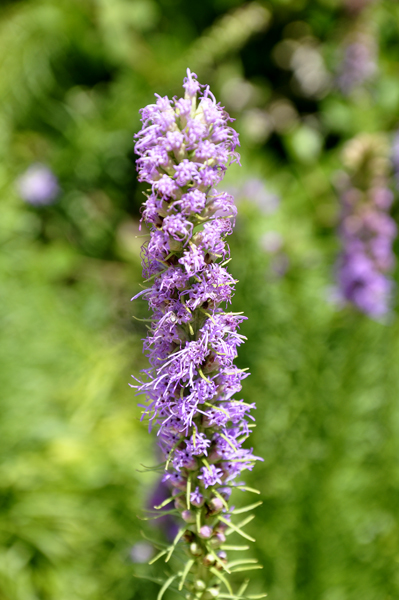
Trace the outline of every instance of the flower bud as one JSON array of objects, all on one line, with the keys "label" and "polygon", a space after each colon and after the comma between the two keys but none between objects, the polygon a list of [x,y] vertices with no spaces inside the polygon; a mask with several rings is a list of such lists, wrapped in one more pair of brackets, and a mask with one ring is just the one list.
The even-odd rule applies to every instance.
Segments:
[{"label": "flower bud", "polygon": [[[213,448],[207,457],[207,461],[210,463],[213,463],[219,461],[222,457],[219,453],[216,448]],[[209,423],[209,419],[208,421],[205,417],[204,421],[206,421],[206,423]],[[204,424],[204,426],[210,426],[205,424]]]},{"label": "flower bud", "polygon": [[192,543],[195,538],[194,533],[189,530],[186,530],[182,537],[183,540],[187,543]]},{"label": "flower bud", "polygon": [[180,497],[175,499],[174,504],[175,508],[179,510],[182,510],[186,508],[186,502],[184,498],[182,497]]},{"label": "flower bud", "polygon": [[221,550],[218,554],[219,561],[217,561],[215,566],[216,568],[217,569],[221,571],[223,570],[223,565],[226,565],[227,563],[227,556],[226,552],[222,551]]},{"label": "flower bud", "polygon": [[219,513],[223,508],[223,503],[221,499],[217,497],[213,497],[207,504],[210,514],[213,515]]},{"label": "flower bud", "polygon": [[183,246],[182,242],[176,240],[170,236],[169,237],[168,241],[169,247],[171,252],[179,252],[182,250]]},{"label": "flower bud", "polygon": [[203,562],[203,564],[206,566],[211,566],[215,564],[215,559],[213,555],[209,553],[204,557]]},{"label": "flower bud", "polygon": [[178,490],[185,491],[187,486],[187,480],[180,476],[175,478],[170,480],[170,481],[174,488],[177,488]]},{"label": "flower bud", "polygon": [[216,533],[216,537],[220,542],[222,544],[226,542],[226,537],[224,533],[220,531]]},{"label": "flower bud", "polygon": [[232,489],[229,487],[222,487],[224,488],[219,488],[218,491],[223,498],[227,501],[228,501],[231,495]]},{"label": "flower bud", "polygon": [[194,458],[193,458],[186,464],[185,465],[185,469],[186,469],[190,471],[194,471],[198,469],[198,463],[196,459]]},{"label": "flower bud", "polygon": [[200,580],[196,580],[194,584],[194,588],[199,591],[203,591],[206,589],[206,585],[204,581]]},{"label": "flower bud", "polygon": [[204,539],[209,539],[211,536],[213,532],[213,529],[209,526],[205,525],[201,527],[198,533],[199,537],[203,538]]},{"label": "flower bud", "polygon": [[203,599],[206,600],[212,600],[216,599],[219,595],[220,591],[220,588],[217,586],[211,586],[213,587],[207,589],[203,596]]},{"label": "flower bud", "polygon": [[197,543],[193,542],[192,544],[191,542],[189,549],[191,554],[195,556],[199,556],[202,554],[202,550],[200,546]]},{"label": "flower bud", "polygon": [[185,522],[190,523],[194,523],[196,519],[195,514],[190,510],[184,510],[181,514],[182,517]]},{"label": "flower bud", "polygon": [[224,542],[225,544],[226,539],[225,535],[221,532],[217,532],[211,539],[209,543],[211,547],[215,549],[220,547]]}]

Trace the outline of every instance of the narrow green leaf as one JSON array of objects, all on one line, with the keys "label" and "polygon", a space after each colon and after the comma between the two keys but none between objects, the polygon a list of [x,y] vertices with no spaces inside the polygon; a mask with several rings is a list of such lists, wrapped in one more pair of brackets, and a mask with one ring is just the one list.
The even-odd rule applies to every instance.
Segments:
[{"label": "narrow green leaf", "polygon": [[[255,515],[251,515],[247,517],[238,524],[237,527],[242,528],[250,522],[255,518]],[[227,536],[232,534],[234,530],[232,529],[228,529],[227,531],[226,529],[225,535]]]},{"label": "narrow green leaf", "polygon": [[258,502],[254,503],[245,507],[236,509],[232,511],[232,514],[241,514],[250,511],[259,506],[263,504],[262,500]]},{"label": "narrow green leaf", "polygon": [[161,516],[170,514],[175,513],[179,513],[179,511],[175,508],[167,510],[157,509],[143,509],[152,516],[158,515],[162,515]]},{"label": "narrow green leaf", "polygon": [[[145,465],[141,464],[139,465],[141,466],[147,471],[154,471],[159,470],[159,469],[164,467],[165,463],[165,461],[161,463],[160,463],[157,465],[149,467]],[[143,472],[139,470],[137,470],[140,472]]]},{"label": "narrow green leaf", "polygon": [[208,470],[212,470],[210,468],[210,466],[208,462],[205,458],[202,458],[202,461],[204,465],[205,465]]},{"label": "narrow green leaf", "polygon": [[249,515],[241,521],[240,522],[238,525],[238,527],[242,528],[243,527],[252,521],[255,517],[255,515]]},{"label": "narrow green leaf", "polygon": [[206,382],[210,384],[211,382],[204,374],[200,367],[197,367],[198,372],[201,378],[205,380]]},{"label": "narrow green leaf", "polygon": [[156,277],[161,275],[167,271],[169,267],[168,268],[158,272],[154,274],[150,277],[145,280],[144,279],[144,283],[147,283]]},{"label": "narrow green leaf", "polygon": [[196,450],[196,427],[193,427],[192,432],[193,445]]},{"label": "narrow green leaf", "polygon": [[212,408],[213,409],[218,410],[224,413],[228,416],[230,416],[228,412],[226,410],[219,406],[217,406],[208,402],[204,402],[204,405]]},{"label": "narrow green leaf", "polygon": [[226,587],[229,592],[229,593],[233,595],[233,592],[229,582],[227,580],[218,570],[213,567],[210,568],[210,572],[212,572]]},{"label": "narrow green leaf", "polygon": [[162,600],[164,593],[175,579],[176,579],[178,575],[173,575],[168,579],[166,581],[159,592],[157,598],[157,600]]},{"label": "narrow green leaf", "polygon": [[237,533],[246,539],[250,541],[255,542],[255,539],[250,536],[241,530],[240,527],[236,526],[236,525],[220,516],[219,515],[219,520],[225,523],[226,524]]},{"label": "narrow green leaf", "polygon": [[186,598],[186,594],[183,590],[183,592],[179,590],[178,589],[178,588],[173,585],[170,585],[168,589],[174,593],[175,594],[183,598]]},{"label": "narrow green leaf", "polygon": [[237,448],[236,447],[227,436],[226,437],[223,433],[219,432],[219,436],[223,438],[230,446],[233,450],[235,452],[237,452]]},{"label": "narrow green leaf", "polygon": [[168,552],[168,548],[164,550],[163,550],[156,555],[153,559],[150,560],[148,564],[151,565],[157,561],[160,558]]},{"label": "narrow green leaf", "polygon": [[173,514],[180,514],[178,510],[174,509],[175,510],[165,511],[161,511],[157,514],[153,514],[150,516],[142,517],[138,515],[137,516],[138,519],[144,521],[155,520],[162,517],[163,516]]},{"label": "narrow green leaf", "polygon": [[226,564],[220,559],[212,548],[207,544],[206,546],[209,553],[214,557],[216,561],[222,568],[225,571],[229,574],[230,574],[230,571]]},{"label": "narrow green leaf", "polygon": [[227,511],[229,508],[228,504],[221,494],[216,490],[213,490],[213,493],[221,500],[223,504]]},{"label": "narrow green leaf", "polygon": [[249,584],[250,580],[248,579],[246,579],[240,587],[238,591],[238,595],[241,596],[243,596]]},{"label": "narrow green leaf", "polygon": [[175,538],[170,548],[169,547],[169,551],[165,560],[165,562],[168,562],[178,542],[183,535],[185,531],[185,528],[181,528],[183,529],[180,529]]},{"label": "narrow green leaf", "polygon": [[142,575],[138,575],[134,573],[133,572],[133,577],[141,579],[147,580],[160,584],[163,582],[163,579],[153,577]]},{"label": "narrow green leaf", "polygon": [[236,487],[242,491],[248,491],[256,494],[260,494],[261,492],[259,490],[246,486],[238,486]]},{"label": "narrow green leaf", "polygon": [[195,562],[195,559],[190,559],[186,564],[186,565],[182,573],[181,579],[178,588],[180,590],[184,589],[183,588],[184,583],[189,572],[191,568]]},{"label": "narrow green leaf", "polygon": [[232,570],[231,573],[235,573],[245,571],[256,570],[263,569],[263,566],[261,565],[256,565],[252,566],[247,566],[239,567],[235,569]]},{"label": "narrow green leaf", "polygon": [[223,545],[219,548],[222,550],[231,551],[244,551],[249,549],[251,547],[249,546],[241,546],[227,545]]},{"label": "narrow green leaf", "polygon": [[256,564],[258,563],[257,559],[253,559],[249,558],[250,559],[239,559],[228,563],[228,567],[230,568],[244,564]]},{"label": "narrow green leaf", "polygon": [[191,486],[191,477],[189,474],[187,482],[186,495],[186,499],[187,509],[190,509],[190,504]]},{"label": "narrow green leaf", "polygon": [[148,541],[152,543],[155,547],[159,547],[160,549],[164,548],[168,548],[168,545],[164,543],[154,539],[150,538],[142,531],[140,531],[141,536]]},{"label": "narrow green leaf", "polygon": [[173,453],[174,451],[181,442],[181,438],[179,438],[172,447],[169,452],[168,457],[165,463],[165,469],[167,472],[168,468],[168,467],[173,456]]},{"label": "narrow green leaf", "polygon": [[233,259],[231,258],[230,258],[226,260],[222,263],[221,262],[221,266],[225,266],[226,265]]},{"label": "narrow green leaf", "polygon": [[172,501],[174,500],[181,495],[182,495],[182,493],[180,494],[175,495],[177,496],[172,496],[163,501],[160,505],[154,506],[154,509],[158,510],[162,508]]},{"label": "narrow green leaf", "polygon": [[240,459],[229,459],[229,462],[255,462],[255,461],[260,459],[256,458],[242,458]]},{"label": "narrow green leaf", "polygon": [[204,313],[216,326],[216,323],[212,315],[202,308],[200,308],[200,311]]},{"label": "narrow green leaf", "polygon": [[138,318],[133,315],[132,314],[132,318],[138,321],[143,322],[153,322],[156,320],[152,319],[144,319]]},{"label": "narrow green leaf", "polygon": [[259,600],[267,597],[267,594],[253,595],[246,596],[240,595],[233,595],[220,593],[218,597],[224,600]]}]

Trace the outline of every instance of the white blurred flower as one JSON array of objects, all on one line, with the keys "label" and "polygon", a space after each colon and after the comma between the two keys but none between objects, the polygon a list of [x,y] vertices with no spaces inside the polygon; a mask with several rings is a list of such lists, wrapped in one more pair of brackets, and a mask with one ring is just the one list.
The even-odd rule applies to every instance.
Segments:
[{"label": "white blurred flower", "polygon": [[16,183],[18,192],[21,198],[27,203],[38,206],[43,205],[48,205],[53,203],[58,195],[60,190],[57,178],[47,166],[39,163],[34,163],[18,179]]},{"label": "white blurred flower", "polygon": [[152,557],[154,553],[154,549],[152,545],[148,542],[144,541],[140,541],[133,545],[130,551],[129,555],[132,562],[137,563],[147,563]]}]

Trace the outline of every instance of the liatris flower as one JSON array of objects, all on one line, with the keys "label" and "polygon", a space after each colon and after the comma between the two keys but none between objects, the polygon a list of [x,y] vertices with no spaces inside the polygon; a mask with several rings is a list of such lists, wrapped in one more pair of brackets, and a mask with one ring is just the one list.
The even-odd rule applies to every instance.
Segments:
[{"label": "liatris flower", "polygon": [[48,205],[54,202],[60,190],[57,178],[48,167],[39,163],[37,163],[30,166],[25,172],[17,181],[17,187],[19,194],[24,201],[30,204],[38,206]]},{"label": "liatris flower", "polygon": [[[228,564],[224,545],[228,534],[235,531],[247,539],[252,539],[232,520],[235,512],[228,502],[233,488],[246,489],[239,477],[243,469],[252,469],[256,456],[242,445],[250,433],[250,411],[256,406],[232,397],[241,390],[241,381],[248,375],[233,364],[239,346],[245,338],[237,332],[244,318],[241,313],[224,312],[220,304],[230,302],[236,282],[224,267],[229,260],[229,249],[224,238],[232,232],[236,210],[232,197],[226,192],[218,192],[214,187],[222,180],[228,165],[237,160],[238,134],[227,124],[232,120],[215,99],[208,87],[198,83],[196,76],[188,70],[184,85],[185,97],[171,100],[157,96],[157,102],[142,109],[142,129],[136,136],[137,167],[140,180],[150,185],[141,217],[151,228],[150,241],[143,246],[143,271],[147,287],[134,298],[145,296],[153,313],[144,347],[152,367],[145,371],[147,380],[133,387],[146,394],[144,414],[158,431],[159,446],[165,458],[163,479],[170,486],[171,494],[158,508],[174,503],[172,513],[179,517],[180,529],[172,545],[160,553],[168,561],[180,539],[187,555],[185,567],[179,572],[172,574],[163,587],[162,592],[179,578],[178,589],[188,589],[187,598],[197,599],[218,598],[222,583],[233,593],[225,574],[242,569],[242,564],[255,561],[236,561]],[[243,596],[246,586],[241,586],[239,595]]]},{"label": "liatris flower", "polygon": [[344,164],[351,173],[341,197],[342,209],[341,213],[340,236],[344,247],[338,262],[338,282],[343,298],[353,303],[361,311],[375,318],[379,318],[388,312],[393,283],[387,275],[394,265],[394,256],[392,250],[392,243],[397,233],[396,225],[388,213],[394,196],[387,186],[387,173],[389,168],[388,149],[384,139],[375,135],[361,135],[347,143],[344,154]]}]

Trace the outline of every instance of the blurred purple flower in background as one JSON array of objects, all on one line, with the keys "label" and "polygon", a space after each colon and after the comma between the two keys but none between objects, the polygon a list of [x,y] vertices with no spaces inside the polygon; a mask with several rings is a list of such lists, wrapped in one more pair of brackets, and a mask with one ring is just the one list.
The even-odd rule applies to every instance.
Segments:
[{"label": "blurred purple flower in background", "polygon": [[266,252],[272,254],[279,252],[282,248],[284,244],[284,240],[281,234],[275,231],[268,231],[264,233],[260,241],[261,248]]},{"label": "blurred purple flower in background", "polygon": [[374,39],[369,35],[362,33],[356,35],[351,42],[345,46],[343,59],[340,65],[337,79],[337,83],[339,88],[343,94],[349,94],[356,88],[362,85],[374,77],[378,70],[377,63],[377,47]]},{"label": "blurred purple flower in background", "polygon": [[54,202],[60,191],[58,180],[51,170],[46,165],[39,163],[34,163],[17,179],[17,189],[20,196],[25,202],[35,206],[40,206],[49,205]]},{"label": "blurred purple flower in background", "polygon": [[[266,215],[274,214],[279,207],[280,203],[280,199],[278,195],[268,189],[265,184],[264,180],[258,177],[250,177],[242,184],[238,186],[223,186],[223,191],[234,197],[233,201],[238,204],[243,200],[247,200],[256,205],[260,212]],[[219,216],[218,212],[215,216]]]},{"label": "blurred purple flower in background", "polygon": [[341,194],[341,215],[339,232],[343,247],[338,263],[338,282],[343,299],[353,303],[361,311],[373,317],[379,318],[388,312],[394,283],[387,275],[394,265],[394,257],[391,245],[397,234],[397,226],[388,213],[393,200],[393,194],[387,186],[387,172],[390,164],[386,159],[387,147],[384,139],[379,136],[366,134],[353,139],[347,144],[344,155],[344,161],[351,175],[346,187]]},{"label": "blurred purple flower in background", "polygon": [[278,196],[266,188],[264,181],[259,178],[250,178],[245,182],[240,191],[240,195],[255,203],[263,214],[270,214],[276,211],[279,205],[280,201]]},{"label": "blurred purple flower in background", "polygon": [[263,234],[260,240],[260,245],[263,251],[271,255],[270,267],[271,271],[275,278],[280,278],[285,275],[289,267],[289,259],[287,255],[284,251],[285,242],[283,237],[279,232],[270,230]]}]

